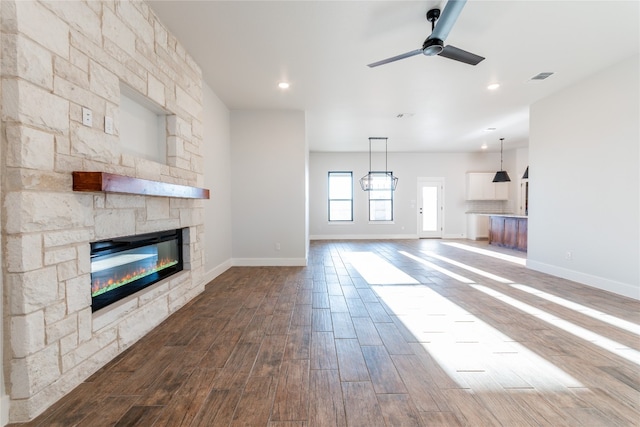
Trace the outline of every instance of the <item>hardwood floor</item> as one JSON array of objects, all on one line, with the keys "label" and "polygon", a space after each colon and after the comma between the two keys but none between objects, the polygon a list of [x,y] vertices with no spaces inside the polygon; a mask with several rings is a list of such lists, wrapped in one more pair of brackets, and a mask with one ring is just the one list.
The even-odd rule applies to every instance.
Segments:
[{"label": "hardwood floor", "polygon": [[523,265],[470,251],[469,246],[522,258],[523,254],[467,241],[405,240],[397,241],[312,241],[308,268],[276,267],[232,268],[211,282],[203,293],[33,421],[23,426],[367,426],[640,426],[640,304],[636,301],[525,269]]}]

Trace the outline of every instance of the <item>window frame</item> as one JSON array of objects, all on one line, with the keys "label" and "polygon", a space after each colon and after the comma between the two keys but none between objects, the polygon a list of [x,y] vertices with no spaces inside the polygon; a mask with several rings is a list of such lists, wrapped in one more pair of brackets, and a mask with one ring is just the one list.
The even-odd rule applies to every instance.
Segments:
[{"label": "window frame", "polygon": [[[329,223],[348,223],[354,221],[354,192],[353,171],[328,171],[327,180],[327,194],[328,206],[327,217]],[[351,183],[351,197],[347,199],[343,198],[331,198],[331,179],[332,175],[338,175],[349,176]],[[348,201],[350,206],[350,219],[332,219],[331,214],[332,210],[331,209],[332,202],[345,202]]]}]

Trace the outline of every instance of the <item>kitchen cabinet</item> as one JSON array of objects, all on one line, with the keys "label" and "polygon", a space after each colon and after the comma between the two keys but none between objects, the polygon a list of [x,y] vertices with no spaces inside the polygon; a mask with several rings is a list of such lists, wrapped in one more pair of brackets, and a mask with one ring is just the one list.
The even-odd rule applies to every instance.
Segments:
[{"label": "kitchen cabinet", "polygon": [[522,251],[527,251],[528,235],[528,218],[521,216],[497,215],[491,215],[489,223],[489,244],[510,248]]},{"label": "kitchen cabinet", "polygon": [[496,183],[492,182],[496,172],[470,172],[466,174],[466,200],[508,200],[509,196],[509,191],[508,182]]},{"label": "kitchen cabinet", "polygon": [[467,238],[471,240],[475,240],[488,239],[489,235],[489,216],[481,214],[467,214]]}]

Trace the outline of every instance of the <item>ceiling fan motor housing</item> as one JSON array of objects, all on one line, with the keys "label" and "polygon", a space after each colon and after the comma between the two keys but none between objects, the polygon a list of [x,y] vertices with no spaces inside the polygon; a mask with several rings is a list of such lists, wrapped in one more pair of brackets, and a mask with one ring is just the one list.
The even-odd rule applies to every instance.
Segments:
[{"label": "ceiling fan motor housing", "polygon": [[440,54],[444,48],[444,44],[442,40],[435,38],[427,38],[423,44],[422,49],[422,53],[427,56],[434,56]]}]

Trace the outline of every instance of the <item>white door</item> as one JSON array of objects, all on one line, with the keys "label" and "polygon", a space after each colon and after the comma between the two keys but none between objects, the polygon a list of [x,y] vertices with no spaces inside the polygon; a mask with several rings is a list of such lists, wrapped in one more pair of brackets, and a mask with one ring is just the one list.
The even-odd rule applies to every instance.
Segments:
[{"label": "white door", "polygon": [[443,201],[444,183],[444,178],[418,178],[418,195],[417,199],[418,215],[418,234],[419,238],[442,238],[443,232],[443,217],[444,213],[443,209],[444,205]]}]

